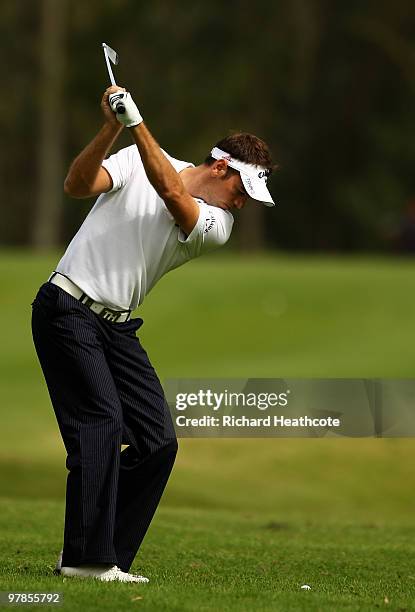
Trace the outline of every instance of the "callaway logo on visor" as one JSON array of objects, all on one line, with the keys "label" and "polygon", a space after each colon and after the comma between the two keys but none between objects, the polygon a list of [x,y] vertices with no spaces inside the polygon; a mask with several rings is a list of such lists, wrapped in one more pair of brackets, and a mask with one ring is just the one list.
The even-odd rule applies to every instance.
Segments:
[{"label": "callaway logo on visor", "polygon": [[265,180],[266,183],[268,179],[269,174],[270,176],[270,171],[268,168],[267,170],[259,172],[258,175],[259,178],[264,178]]},{"label": "callaway logo on visor", "polygon": [[275,204],[267,187],[267,181],[271,172],[268,168],[247,163],[232,157],[230,154],[216,147],[211,150],[211,155],[215,160],[225,159],[231,168],[238,170],[243,184],[250,197],[263,203],[267,206],[274,206]]}]

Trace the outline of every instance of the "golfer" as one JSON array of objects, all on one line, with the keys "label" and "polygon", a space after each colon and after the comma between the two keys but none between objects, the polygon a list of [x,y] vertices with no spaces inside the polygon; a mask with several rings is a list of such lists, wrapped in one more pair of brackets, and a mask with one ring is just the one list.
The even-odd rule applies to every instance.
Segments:
[{"label": "golfer", "polygon": [[[250,197],[272,207],[273,201],[267,187],[267,179],[273,167],[267,144],[251,134],[239,133],[221,140],[210,152],[205,162],[198,166],[172,158],[159,147],[146,126],[131,96],[125,89],[113,86],[104,93],[101,105],[105,120],[101,130],[72,163],[65,181],[65,192],[75,198],[99,197],[46,283],[41,286],[33,303],[32,322],[33,338],[67,454],[66,465],[68,471],[63,549],[56,570],[67,577],[92,577],[103,581],[148,582],[146,577],[128,573],[155,512],[172,469],[177,450],[177,442],[169,410],[158,378],[136,335],[143,322],[141,318],[131,318],[131,312],[143,302],[145,296],[165,273],[226,243],[231,233],[233,222],[232,210],[242,208]],[[134,144],[105,159],[124,126],[129,128]],[[120,100],[126,108],[122,115],[115,112]],[[129,446],[120,453],[122,444]]]}]

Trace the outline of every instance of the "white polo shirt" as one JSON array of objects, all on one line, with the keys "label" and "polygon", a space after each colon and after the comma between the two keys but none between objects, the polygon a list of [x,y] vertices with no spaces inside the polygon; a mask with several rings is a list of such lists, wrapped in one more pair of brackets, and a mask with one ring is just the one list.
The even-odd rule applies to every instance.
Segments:
[{"label": "white polo shirt", "polygon": [[[100,195],[55,269],[69,278],[94,300],[118,310],[134,309],[143,302],[145,296],[164,274],[189,260],[223,245],[229,238],[233,224],[233,218],[230,212],[208,204],[196,198],[200,211],[198,220],[190,235],[186,236],[176,223],[173,217],[148,180],[137,147],[132,145],[109,157],[102,164],[112,178],[113,186],[110,192]],[[177,172],[194,165],[171,157],[163,151]]]}]

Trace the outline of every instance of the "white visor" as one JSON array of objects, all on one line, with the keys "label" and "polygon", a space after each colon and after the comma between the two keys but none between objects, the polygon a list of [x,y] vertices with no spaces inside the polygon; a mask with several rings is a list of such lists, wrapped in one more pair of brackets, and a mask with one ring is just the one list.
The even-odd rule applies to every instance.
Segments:
[{"label": "white visor", "polygon": [[250,197],[261,202],[270,207],[276,206],[267,187],[267,181],[270,171],[264,167],[246,163],[234,158],[229,154],[215,146],[210,154],[215,160],[225,159],[230,167],[239,171],[242,182],[247,193]]}]

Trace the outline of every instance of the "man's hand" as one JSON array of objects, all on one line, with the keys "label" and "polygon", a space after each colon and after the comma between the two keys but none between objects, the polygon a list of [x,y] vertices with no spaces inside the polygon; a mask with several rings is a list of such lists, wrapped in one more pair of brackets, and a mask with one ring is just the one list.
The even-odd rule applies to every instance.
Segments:
[{"label": "man's hand", "polygon": [[120,129],[121,128],[120,123],[117,118],[112,109],[109,102],[109,96],[119,91],[122,92],[126,92],[125,88],[123,88],[116,86],[110,86],[105,92],[102,98],[101,104],[101,108],[103,112],[105,119],[106,123],[114,126]]},{"label": "man's hand", "polygon": [[[139,125],[143,120],[141,115],[129,92],[126,92],[125,89],[119,88],[119,90],[109,95],[109,104],[115,114],[118,121],[125,126],[130,128]],[[125,110],[123,113],[117,112],[117,106],[121,101]]]}]

